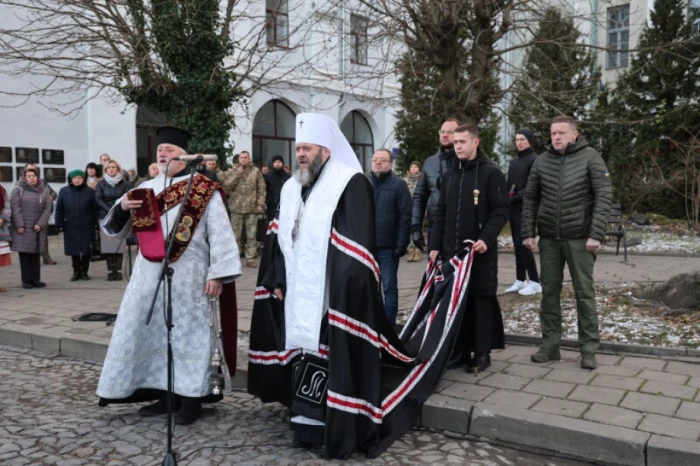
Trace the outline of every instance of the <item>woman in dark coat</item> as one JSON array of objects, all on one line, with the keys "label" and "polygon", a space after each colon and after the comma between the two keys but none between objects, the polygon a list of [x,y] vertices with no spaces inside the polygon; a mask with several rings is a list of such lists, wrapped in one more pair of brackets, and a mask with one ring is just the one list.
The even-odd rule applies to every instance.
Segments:
[{"label": "woman in dark coat", "polygon": [[[95,191],[96,199],[99,209],[99,221],[103,220],[116,201],[131,189],[130,183],[124,180],[120,164],[114,160],[110,160],[105,167],[104,179],[98,183]],[[102,255],[106,258],[109,281],[122,280],[122,275],[121,270],[125,245],[121,240],[107,235],[100,231],[100,246]]]},{"label": "woman in dark coat", "polygon": [[65,254],[72,257],[73,275],[70,281],[89,280],[88,272],[90,261],[90,246],[97,224],[98,209],[95,197],[95,191],[87,186],[85,172],[78,170],[74,170],[69,173],[70,184],[60,190],[56,207],[55,221],[57,227],[64,230],[64,246]]},{"label": "woman in dark coat", "polygon": [[40,254],[44,251],[47,240],[47,229],[52,207],[52,203],[49,191],[39,178],[36,169],[29,168],[24,171],[24,177],[12,191],[10,200],[11,204],[12,221],[11,234],[12,238],[11,249],[19,253],[21,272],[22,287],[27,289],[34,288],[44,288],[46,284],[40,281]]}]

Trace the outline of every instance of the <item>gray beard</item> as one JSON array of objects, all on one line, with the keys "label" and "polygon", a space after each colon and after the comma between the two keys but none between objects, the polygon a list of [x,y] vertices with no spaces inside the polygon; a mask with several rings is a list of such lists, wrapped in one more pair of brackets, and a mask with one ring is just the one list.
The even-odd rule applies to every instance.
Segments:
[{"label": "gray beard", "polygon": [[318,154],[314,161],[310,163],[306,169],[297,168],[294,172],[294,176],[295,180],[305,187],[311,185],[314,181],[318,175],[323,165],[321,154]]}]

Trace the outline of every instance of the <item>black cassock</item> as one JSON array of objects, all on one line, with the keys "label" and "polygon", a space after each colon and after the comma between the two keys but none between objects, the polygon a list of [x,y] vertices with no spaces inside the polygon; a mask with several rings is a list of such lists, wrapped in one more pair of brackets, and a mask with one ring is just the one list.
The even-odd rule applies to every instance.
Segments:
[{"label": "black cassock", "polygon": [[356,450],[375,458],[413,426],[423,403],[432,393],[440,380],[459,329],[464,309],[460,304],[465,298],[473,255],[468,248],[440,266],[429,264],[417,302],[401,334],[397,334],[385,317],[380,285],[373,220],[374,208],[372,187],[364,175],[358,174],[351,179],[341,197],[333,218],[327,259],[329,309],[323,318],[318,352],[285,348],[285,319],[283,302],[274,297],[274,288],[285,283],[284,260],[277,240],[278,220],[270,221],[260,266],[251,326],[249,358],[248,391],[265,402],[279,402],[291,408],[292,416],[299,415],[322,422],[323,426],[309,428],[319,430],[324,457],[346,459]]}]

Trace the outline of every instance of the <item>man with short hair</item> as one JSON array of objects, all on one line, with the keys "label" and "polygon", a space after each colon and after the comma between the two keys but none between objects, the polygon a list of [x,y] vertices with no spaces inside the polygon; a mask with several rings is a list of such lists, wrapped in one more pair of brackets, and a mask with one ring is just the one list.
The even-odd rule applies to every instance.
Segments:
[{"label": "man with short hair", "polygon": [[425,249],[423,234],[423,224],[427,209],[427,213],[429,225],[428,234],[429,239],[434,221],[435,209],[439,196],[441,179],[444,173],[450,169],[455,155],[453,148],[453,138],[454,130],[462,123],[454,118],[448,118],[442,125],[439,131],[439,140],[440,146],[437,153],[429,157],[425,161],[413,195],[412,220],[411,225],[413,244],[421,251]]},{"label": "man with short hair", "polygon": [[559,347],[562,335],[562,323],[560,295],[562,289],[564,265],[568,265],[576,295],[581,363],[582,368],[593,369],[597,367],[595,356],[599,346],[600,339],[593,278],[593,270],[597,252],[604,237],[612,199],[612,189],[608,170],[602,157],[579,133],[576,120],[568,115],[554,118],[551,127],[551,143],[544,154],[540,155],[533,164],[524,195],[522,230],[523,243],[530,251],[536,247],[535,235],[540,234],[539,244],[543,295],[540,316],[542,331],[542,346],[531,358],[533,362],[542,363],[560,359]]},{"label": "man with short hair", "polygon": [[439,256],[444,263],[463,250],[465,240],[474,241],[473,249],[476,253],[470,277],[467,299],[462,302],[466,308],[459,334],[450,363],[452,367],[466,364],[468,372],[477,373],[482,372],[491,365],[490,350],[504,348],[504,329],[500,306],[497,298],[498,274],[498,237],[508,218],[508,209],[504,175],[479,148],[480,141],[478,127],[471,125],[456,127],[454,135],[454,149],[456,154],[451,170],[443,175],[439,198],[436,208],[434,228],[430,240],[430,259],[437,260]]},{"label": "man with short hair", "polygon": [[385,314],[391,324],[395,326],[398,309],[398,273],[399,259],[406,254],[407,246],[409,242],[409,235],[411,216],[411,198],[406,182],[392,172],[393,165],[391,152],[387,149],[382,148],[373,153],[370,180],[374,189],[375,223],[380,274],[384,294]]},{"label": "man with short hair", "polygon": [[257,267],[255,260],[257,256],[257,220],[258,214],[263,213],[266,207],[266,187],[264,179],[260,171],[252,162],[251,156],[248,151],[242,151],[239,155],[238,164],[233,165],[231,169],[226,172],[222,184],[228,194],[228,201],[231,214],[231,222],[238,244],[242,244],[241,239],[244,226],[246,233],[245,255],[247,267]]},{"label": "man with short hair", "polygon": [[267,190],[266,196],[267,208],[267,218],[268,222],[274,219],[277,209],[279,205],[281,192],[284,185],[291,176],[291,175],[284,170],[284,158],[280,155],[275,155],[272,160],[272,170],[265,175],[265,179]]}]

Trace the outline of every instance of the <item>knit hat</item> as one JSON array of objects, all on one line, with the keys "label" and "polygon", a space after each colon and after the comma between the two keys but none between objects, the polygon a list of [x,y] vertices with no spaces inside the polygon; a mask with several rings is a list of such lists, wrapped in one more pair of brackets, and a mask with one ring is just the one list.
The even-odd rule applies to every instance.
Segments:
[{"label": "knit hat", "polygon": [[529,142],[530,146],[534,146],[534,132],[529,128],[525,127],[520,129],[515,133],[517,134],[515,135],[520,134],[526,137],[526,138]]},{"label": "knit hat", "polygon": [[284,158],[280,155],[275,155],[272,159],[272,164],[274,164],[274,162],[278,161],[278,160],[284,164]]},{"label": "knit hat", "polygon": [[422,169],[422,166],[420,162],[416,160],[414,160],[409,164],[409,168],[411,165],[415,165],[420,169]]},{"label": "knit hat", "polygon": [[71,180],[75,177],[78,176],[83,177],[81,178],[85,179],[87,178],[86,174],[83,170],[77,169],[75,169],[68,173],[68,179]]}]

